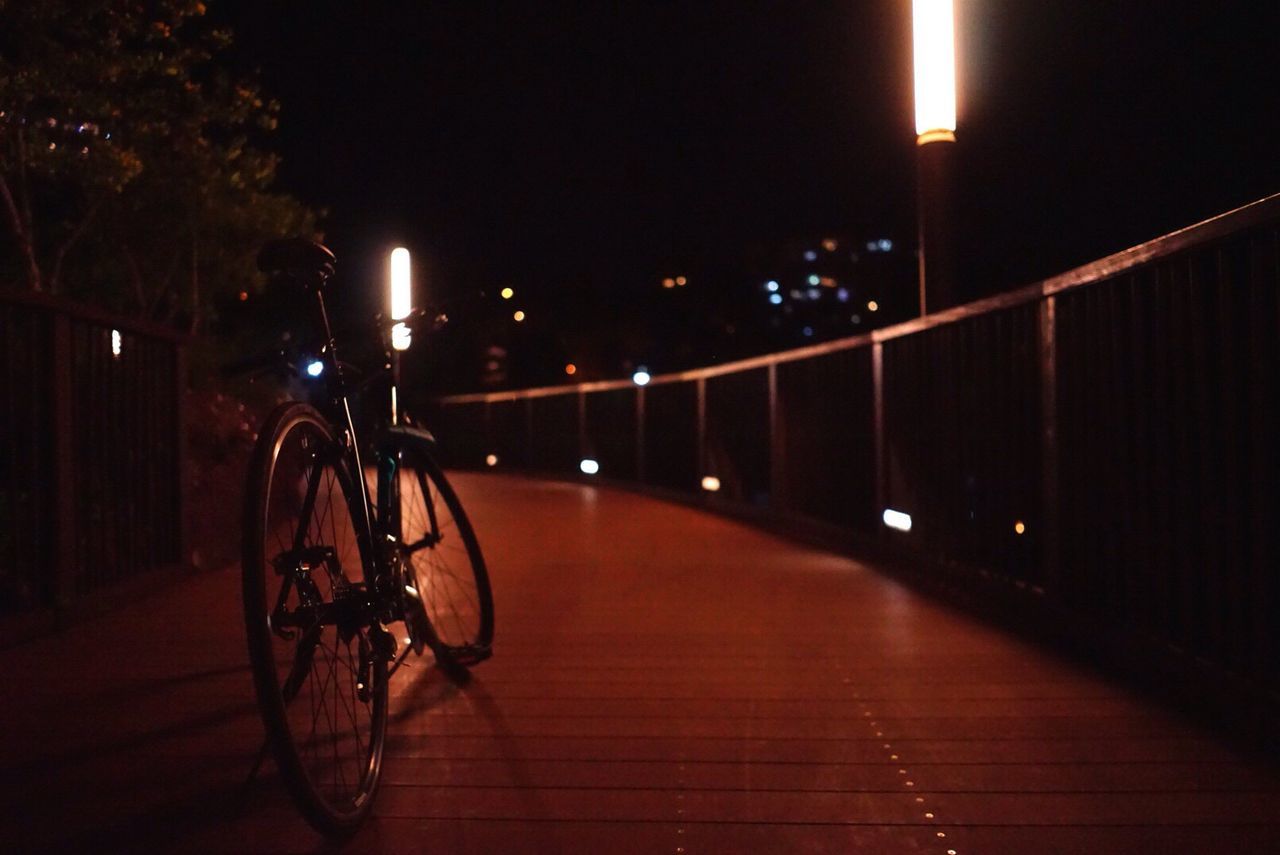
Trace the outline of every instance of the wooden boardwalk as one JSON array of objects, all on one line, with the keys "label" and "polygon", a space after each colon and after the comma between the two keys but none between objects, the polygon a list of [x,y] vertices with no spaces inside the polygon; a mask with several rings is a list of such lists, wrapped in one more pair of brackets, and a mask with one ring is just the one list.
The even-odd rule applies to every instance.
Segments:
[{"label": "wooden boardwalk", "polygon": [[[421,665],[408,672],[395,701],[384,783],[372,820],[344,849],[358,852],[535,853],[1117,853],[1280,852],[1280,772],[1244,757],[1187,721],[1075,665],[921,597],[851,560],[800,547],[716,517],[621,492],[492,476],[457,476],[490,561],[498,606],[497,653],[462,690]],[[271,768],[248,790],[241,786],[261,739],[242,636],[237,567],[202,575],[147,600],[59,635],[0,654],[7,699],[0,712],[0,759],[6,796],[0,804],[0,847],[5,851],[312,851],[326,848],[292,810]]]}]

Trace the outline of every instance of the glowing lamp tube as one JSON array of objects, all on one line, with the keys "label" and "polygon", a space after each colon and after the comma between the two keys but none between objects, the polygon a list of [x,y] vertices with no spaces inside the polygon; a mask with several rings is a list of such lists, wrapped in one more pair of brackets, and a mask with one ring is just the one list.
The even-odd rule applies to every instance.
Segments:
[{"label": "glowing lamp tube", "polygon": [[953,141],[956,127],[956,86],[953,0],[913,0],[914,70],[916,130],[919,144],[936,141]]},{"label": "glowing lamp tube", "polygon": [[[390,315],[393,320],[403,320],[411,313],[412,305],[410,270],[410,254],[406,248],[400,247],[393,250],[390,257]],[[392,347],[399,351],[407,350],[411,343],[411,332],[404,323],[394,324],[392,331]]]}]

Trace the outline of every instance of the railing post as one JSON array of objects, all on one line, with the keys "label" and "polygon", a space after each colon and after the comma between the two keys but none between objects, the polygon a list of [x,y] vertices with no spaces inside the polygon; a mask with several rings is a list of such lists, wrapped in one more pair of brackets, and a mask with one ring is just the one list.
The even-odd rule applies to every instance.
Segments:
[{"label": "railing post", "polygon": [[1057,435],[1056,338],[1056,297],[1049,294],[1040,303],[1040,344],[1039,353],[1041,392],[1041,421],[1042,507],[1044,536],[1042,542],[1042,573],[1044,590],[1053,592],[1057,583],[1060,570],[1060,532],[1058,476],[1059,468]]},{"label": "railing post", "polygon": [[577,395],[577,417],[579,460],[587,457],[589,453],[587,445],[586,416],[586,392],[580,388]]},{"label": "railing post", "polygon": [[779,413],[777,363],[770,363],[767,368],[769,445],[770,461],[770,488],[771,504],[774,509],[784,508],[787,503],[786,489],[785,446],[783,434],[783,424]]},{"label": "railing post", "polygon": [[526,396],[524,400],[525,417],[525,450],[526,456],[525,469],[538,469],[534,459],[536,446],[534,432],[533,401],[532,397]]},{"label": "railing post", "polygon": [[695,484],[699,484],[707,469],[705,456],[706,436],[706,377],[698,377],[695,382],[696,396],[696,463]]},{"label": "railing post", "polygon": [[875,494],[876,506],[873,510],[873,520],[878,520],[884,509],[888,507],[887,462],[886,455],[883,368],[883,342],[875,341],[872,345],[873,424],[874,444]]},{"label": "railing post", "polygon": [[177,562],[180,567],[188,567],[192,565],[189,507],[186,494],[186,487],[189,482],[186,411],[187,367],[186,353],[183,344],[175,342],[173,346],[174,382],[176,401],[176,415],[175,420],[176,476],[178,482],[176,486],[178,531],[177,542]]},{"label": "railing post", "polygon": [[636,399],[635,405],[636,419],[636,481],[645,482],[645,387],[637,385],[635,389]]},{"label": "railing post", "polygon": [[53,418],[53,482],[54,489],[53,512],[53,607],[57,613],[68,607],[75,597],[75,534],[76,480],[75,475],[73,409],[73,353],[71,323],[68,314],[54,310],[51,314],[51,395]]}]

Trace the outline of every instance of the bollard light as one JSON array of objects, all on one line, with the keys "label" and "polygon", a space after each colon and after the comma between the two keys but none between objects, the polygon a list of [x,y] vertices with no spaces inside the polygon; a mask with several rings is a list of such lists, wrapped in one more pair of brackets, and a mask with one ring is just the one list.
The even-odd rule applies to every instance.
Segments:
[{"label": "bollard light", "polygon": [[580,471],[584,474],[591,475],[595,475],[599,473],[600,469],[599,463],[595,459],[587,458],[580,461]]},{"label": "bollard light", "polygon": [[[399,321],[411,314],[412,306],[410,263],[410,253],[405,247],[398,247],[392,251],[390,258],[390,315],[393,320]],[[411,343],[411,332],[405,323],[396,323],[392,329],[392,347],[398,351],[408,350]]]},{"label": "bollard light", "polygon": [[650,382],[651,376],[647,369],[641,367],[632,374],[632,382],[638,386],[645,386]]},{"label": "bollard light", "polygon": [[956,128],[956,86],[953,0],[913,0],[914,71],[916,128],[919,144],[940,141],[953,141]]}]

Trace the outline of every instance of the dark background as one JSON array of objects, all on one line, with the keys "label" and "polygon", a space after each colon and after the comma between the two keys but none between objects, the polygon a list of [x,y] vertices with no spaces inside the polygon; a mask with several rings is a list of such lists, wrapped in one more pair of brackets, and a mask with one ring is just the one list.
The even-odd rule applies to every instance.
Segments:
[{"label": "dark background", "polygon": [[[750,258],[764,248],[827,233],[882,233],[910,246],[916,227],[909,0],[769,3],[236,2],[214,10],[236,29],[236,62],[255,69],[283,106],[279,145],[284,188],[327,210],[326,239],[343,260],[348,281],[381,282],[386,249],[401,242],[413,250],[420,297],[511,287],[556,329],[540,328],[552,350],[590,349],[584,328],[609,329],[635,315],[664,324],[650,296],[663,276],[685,271],[695,287],[721,301],[737,299]],[[1025,284],[1280,190],[1280,116],[1275,105],[1280,51],[1280,5],[1256,2],[1180,4],[1142,0],[958,0],[960,246],[965,296],[974,297]],[[628,355],[615,347],[594,368],[614,374]],[[720,356],[685,350],[688,360]]]}]

